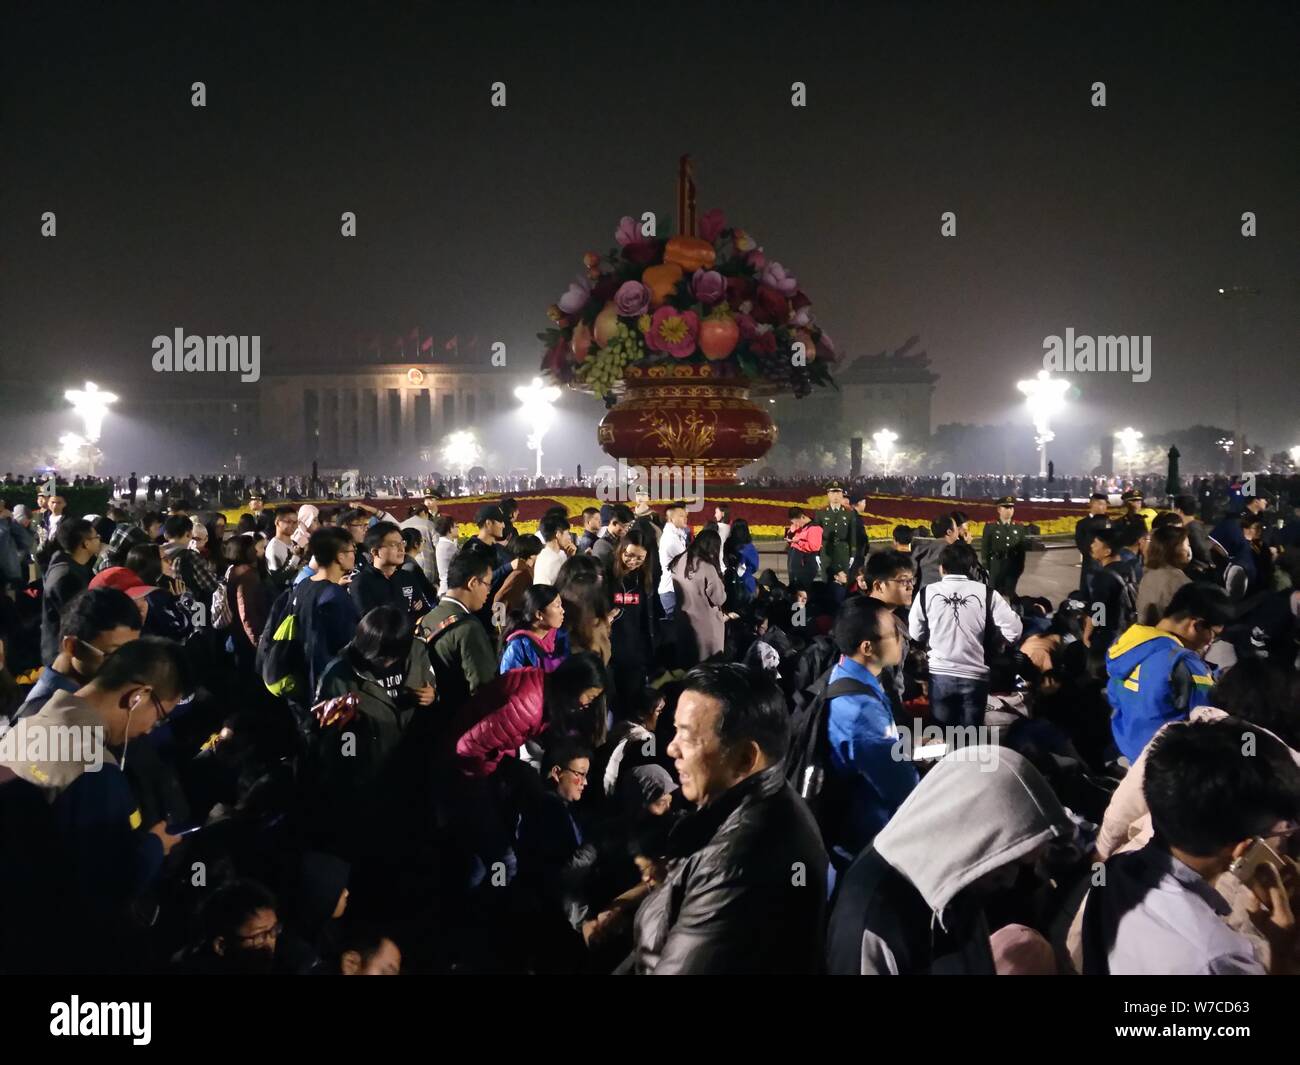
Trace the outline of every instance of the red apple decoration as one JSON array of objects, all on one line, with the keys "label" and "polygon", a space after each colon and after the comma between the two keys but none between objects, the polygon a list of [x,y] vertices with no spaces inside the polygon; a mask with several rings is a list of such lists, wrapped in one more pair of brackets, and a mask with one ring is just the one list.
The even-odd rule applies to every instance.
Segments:
[{"label": "red apple decoration", "polygon": [[733,317],[708,318],[701,323],[697,343],[699,348],[708,360],[715,361],[725,359],[734,351],[740,339],[740,329]]},{"label": "red apple decoration", "polygon": [[579,323],[574,330],[572,341],[575,362],[580,363],[584,362],[590,353],[593,338],[591,330],[584,321]]},{"label": "red apple decoration", "polygon": [[617,334],[619,323],[617,308],[613,301],[606,303],[595,319],[593,325],[593,331],[596,344],[603,349]]}]

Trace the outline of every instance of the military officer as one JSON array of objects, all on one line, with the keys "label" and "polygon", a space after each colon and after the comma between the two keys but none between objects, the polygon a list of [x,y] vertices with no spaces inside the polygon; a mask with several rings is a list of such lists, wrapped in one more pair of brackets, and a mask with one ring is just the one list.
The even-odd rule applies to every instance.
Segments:
[{"label": "military officer", "polygon": [[1024,570],[1027,539],[1024,527],[1013,521],[1015,502],[1014,496],[1004,496],[997,501],[998,522],[986,524],[983,531],[982,550],[984,563],[988,570],[990,587],[1000,593],[1009,600],[1015,593],[1016,585]]},{"label": "military officer", "polygon": [[1153,508],[1144,506],[1144,494],[1140,489],[1134,488],[1122,494],[1121,498],[1125,508],[1122,517],[1139,516],[1144,519],[1148,532],[1152,530],[1157,513]]},{"label": "military officer", "polygon": [[827,484],[827,506],[817,512],[816,521],[822,528],[822,544],[820,552],[821,578],[826,581],[833,581],[837,572],[847,573],[860,545],[859,525],[856,514],[846,503],[844,490],[838,482]]}]

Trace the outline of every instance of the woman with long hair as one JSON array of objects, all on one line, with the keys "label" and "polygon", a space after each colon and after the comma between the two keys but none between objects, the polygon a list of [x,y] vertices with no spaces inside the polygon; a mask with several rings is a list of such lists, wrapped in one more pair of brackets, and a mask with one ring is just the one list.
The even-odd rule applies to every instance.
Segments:
[{"label": "woman with long hair", "polygon": [[610,587],[612,593],[614,616],[611,627],[611,650],[610,671],[614,689],[622,699],[631,697],[645,687],[649,668],[653,662],[657,638],[656,608],[659,601],[654,593],[653,575],[648,561],[656,546],[653,534],[634,526],[627,530],[616,546],[611,560]]},{"label": "woman with long hair", "polygon": [[516,536],[511,549],[513,557],[512,568],[503,581],[493,597],[494,606],[499,603],[504,605],[508,613],[514,613],[522,608],[525,593],[532,585],[534,577],[534,567],[543,546],[536,536]]},{"label": "woman with long hair", "polygon": [[513,613],[507,628],[499,672],[528,666],[540,668],[549,673],[554,670],[569,656],[569,637],[562,627],[565,619],[564,605],[558,591],[551,585],[531,585],[523,594],[520,608]]},{"label": "woman with long hair", "polygon": [[593,750],[604,744],[608,731],[606,700],[606,677],[604,668],[598,657],[591,653],[574,653],[554,671],[547,676],[544,711],[547,725],[544,741],[548,747],[561,739],[576,741]]},{"label": "woman with long hair", "polygon": [[237,535],[226,541],[222,546],[227,599],[232,618],[230,635],[239,668],[243,671],[252,669],[258,641],[269,614],[272,599],[265,557],[267,541],[253,535]]},{"label": "woman with long hair", "polygon": [[570,644],[573,651],[588,651],[597,655],[602,663],[608,663],[612,653],[610,632],[612,607],[604,567],[595,559],[588,555],[575,555],[564,563],[554,585],[563,599]]},{"label": "woman with long hair", "polygon": [[725,610],[726,593],[719,565],[721,538],[717,530],[703,529],[687,549],[674,560],[670,569],[676,597],[675,629],[678,666],[689,669],[724,650],[726,622],[738,616]]},{"label": "woman with long hair", "polygon": [[154,589],[137,601],[145,604],[141,635],[166,637],[183,643],[193,632],[193,623],[189,614],[177,599],[186,590],[176,573],[174,562],[156,544],[137,544],[127,552],[124,565]]},{"label": "woman with long hair", "polygon": [[1180,525],[1164,525],[1151,534],[1146,551],[1144,571],[1137,592],[1137,623],[1149,626],[1157,625],[1176,590],[1191,581],[1184,571],[1192,557],[1186,528]]}]

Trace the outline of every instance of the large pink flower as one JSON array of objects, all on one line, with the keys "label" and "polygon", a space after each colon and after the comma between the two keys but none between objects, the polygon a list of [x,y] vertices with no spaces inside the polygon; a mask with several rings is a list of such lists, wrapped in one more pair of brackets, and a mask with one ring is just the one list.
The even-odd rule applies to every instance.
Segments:
[{"label": "large pink flower", "polygon": [[714,243],[718,238],[726,225],[725,217],[721,209],[714,208],[704,213],[697,221],[697,228],[699,236],[710,243]]},{"label": "large pink flower", "polygon": [[623,216],[615,232],[615,238],[618,245],[623,248],[629,244],[639,242],[642,238],[639,226],[633,216]]},{"label": "large pink flower", "polygon": [[682,311],[670,306],[661,306],[652,316],[650,328],[646,335],[646,345],[652,350],[665,352],[678,359],[689,357],[695,350],[699,327],[699,317],[692,311]]}]

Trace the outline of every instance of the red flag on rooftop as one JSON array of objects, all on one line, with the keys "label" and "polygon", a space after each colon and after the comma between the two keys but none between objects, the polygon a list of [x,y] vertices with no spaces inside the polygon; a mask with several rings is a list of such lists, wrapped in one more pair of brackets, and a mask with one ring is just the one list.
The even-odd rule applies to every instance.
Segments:
[{"label": "red flag on rooftop", "polygon": [[420,351],[423,353],[428,353],[433,349],[434,339],[432,336],[426,336],[420,346]]},{"label": "red flag on rooftop", "polygon": [[449,352],[458,351],[458,335],[454,335],[444,344],[444,349]]}]

